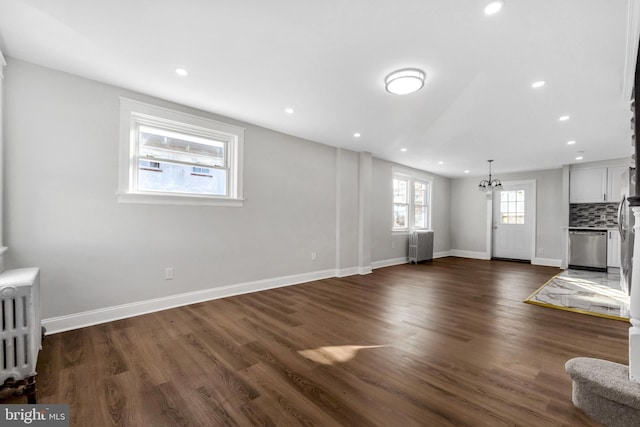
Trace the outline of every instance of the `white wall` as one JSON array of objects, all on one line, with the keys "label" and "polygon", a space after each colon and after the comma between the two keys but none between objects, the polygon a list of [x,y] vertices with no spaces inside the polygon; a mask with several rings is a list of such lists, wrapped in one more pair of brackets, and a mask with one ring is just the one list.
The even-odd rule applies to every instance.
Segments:
[{"label": "white wall", "polygon": [[[275,277],[333,269],[335,265],[335,149],[243,123],[245,127],[245,208],[118,204],[116,199],[118,160],[119,95],[193,113],[203,113],[129,92],[121,89],[39,67],[10,58],[6,73],[6,240],[10,250],[7,257],[11,266],[39,266],[42,270],[43,317],[50,317],[186,292]],[[164,267],[175,267],[175,280],[164,281]],[[317,252],[317,260],[311,261],[310,252]],[[239,123],[208,114],[211,118]]]},{"label": "white wall", "polygon": [[[555,260],[559,262],[563,257],[564,248],[563,239],[564,229],[567,220],[562,214],[567,211],[563,203],[563,172],[561,168],[552,170],[532,171],[519,173],[501,174],[498,178],[502,181],[536,180],[537,195],[536,214],[536,257]],[[486,194],[478,191],[477,186],[480,178],[464,178],[451,180],[451,222],[457,226],[451,228],[451,247],[454,252],[459,251],[477,253],[486,253],[487,241],[487,209]]]},{"label": "white wall", "polygon": [[3,126],[4,118],[4,68],[6,64],[4,57],[0,50],[0,272],[4,271],[4,255],[6,248],[3,244],[4,239],[3,224],[3,211],[4,213],[3,204],[4,199],[3,190],[4,186],[3,182],[4,178],[4,132]]},{"label": "white wall", "polygon": [[[405,242],[390,252],[391,164],[368,157],[368,171],[363,168],[363,154],[342,150],[138,94],[114,87],[9,58],[5,81],[6,102],[5,121],[5,231],[8,267],[39,266],[42,273],[42,317],[65,323],[51,328],[57,330],[164,307],[157,299],[174,298],[176,304],[201,299],[370,269],[372,265],[358,266],[359,259],[374,261],[406,256]],[[118,166],[119,95],[245,127],[244,184],[246,201],[243,208],[192,206],[118,204],[116,197]],[[437,250],[448,251],[448,179],[434,177],[434,224]],[[164,268],[174,267],[175,280],[164,280]],[[367,195],[358,183],[369,180]],[[151,300],[156,302],[138,307],[135,303]],[[375,230],[385,217],[383,232]],[[363,218],[368,218],[369,226],[361,227]],[[311,260],[311,252],[316,252],[317,260]],[[239,284],[251,284],[241,288],[233,288]]]},{"label": "white wall", "polygon": [[[389,260],[398,260],[408,258],[408,234],[400,234],[392,233],[392,205],[393,201],[392,180],[392,166],[399,166],[407,170],[413,169],[398,164],[375,158],[373,164],[373,186],[376,190],[373,194],[373,204],[372,208],[373,218],[373,250],[372,259],[374,264],[383,265]],[[450,241],[450,179],[427,173],[433,179],[432,194],[432,216],[431,227],[434,231],[434,254],[448,254],[451,248]],[[426,172],[414,170],[424,176]]]}]

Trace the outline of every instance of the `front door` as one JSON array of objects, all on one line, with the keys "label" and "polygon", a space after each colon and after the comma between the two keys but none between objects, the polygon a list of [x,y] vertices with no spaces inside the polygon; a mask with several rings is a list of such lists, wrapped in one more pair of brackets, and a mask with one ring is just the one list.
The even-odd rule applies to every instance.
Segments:
[{"label": "front door", "polygon": [[535,197],[533,183],[521,183],[512,185],[505,184],[502,191],[493,191],[493,258],[498,258],[531,261],[533,256],[532,251],[533,234],[535,217],[534,206]]}]

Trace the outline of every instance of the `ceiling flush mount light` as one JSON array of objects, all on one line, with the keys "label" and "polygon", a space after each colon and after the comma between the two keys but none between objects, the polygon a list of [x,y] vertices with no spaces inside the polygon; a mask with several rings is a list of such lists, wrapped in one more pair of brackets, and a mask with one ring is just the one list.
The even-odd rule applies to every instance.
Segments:
[{"label": "ceiling flush mount light", "polygon": [[504,5],[504,1],[500,0],[496,1],[492,1],[485,6],[484,11],[485,15],[493,15],[500,11]]},{"label": "ceiling flush mount light", "polygon": [[535,89],[537,89],[542,87],[547,83],[544,81],[537,81],[533,83],[532,83],[531,87]]},{"label": "ceiling flush mount light", "polygon": [[489,164],[489,175],[488,180],[484,179],[481,180],[478,186],[480,191],[485,191],[490,192],[494,190],[500,190],[503,188],[501,183],[499,179],[492,179],[491,168],[491,164],[494,160],[487,160]]},{"label": "ceiling flush mount light", "polygon": [[571,140],[567,142],[567,145],[573,145],[577,142],[575,140]]},{"label": "ceiling flush mount light", "polygon": [[388,92],[398,95],[406,95],[420,90],[424,85],[426,74],[421,70],[413,68],[409,68],[396,71],[388,75],[385,79],[385,87]]},{"label": "ceiling flush mount light", "polygon": [[564,116],[560,116],[558,120],[561,121],[566,121],[570,119],[570,116],[566,115],[562,115]]},{"label": "ceiling flush mount light", "polygon": [[407,148],[401,148],[400,151],[402,152],[406,152],[407,150]]},{"label": "ceiling flush mount light", "polygon": [[465,170],[464,173],[467,174],[471,172],[469,170]]},{"label": "ceiling flush mount light", "polygon": [[289,108],[285,108],[285,113],[290,114],[294,114],[294,112],[293,108],[287,107]]},{"label": "ceiling flush mount light", "polygon": [[582,160],[583,158],[583,152],[581,151],[576,153],[578,154],[577,155],[575,159],[578,160]]},{"label": "ceiling flush mount light", "polygon": [[359,133],[355,133],[352,135],[356,138],[360,138],[361,136],[361,134]]},{"label": "ceiling flush mount light", "polygon": [[445,163],[442,161],[438,161],[438,165],[441,165]]},{"label": "ceiling flush mount light", "polygon": [[176,68],[175,73],[176,71],[176,74],[183,77],[188,75],[189,73],[186,69],[182,68]]}]

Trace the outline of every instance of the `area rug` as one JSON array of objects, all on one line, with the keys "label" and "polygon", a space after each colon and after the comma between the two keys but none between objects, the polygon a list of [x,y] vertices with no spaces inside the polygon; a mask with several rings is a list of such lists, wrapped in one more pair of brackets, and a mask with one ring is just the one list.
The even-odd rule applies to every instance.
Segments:
[{"label": "area rug", "polygon": [[623,321],[629,321],[629,296],[621,288],[619,274],[605,273],[577,270],[566,270],[553,278],[527,298],[524,302],[535,305]]}]

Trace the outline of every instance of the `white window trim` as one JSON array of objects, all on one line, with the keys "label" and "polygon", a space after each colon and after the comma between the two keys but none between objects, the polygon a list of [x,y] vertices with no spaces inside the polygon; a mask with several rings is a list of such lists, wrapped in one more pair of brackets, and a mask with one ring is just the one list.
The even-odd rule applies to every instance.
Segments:
[{"label": "white window trim", "polygon": [[[394,235],[403,235],[410,234],[414,231],[421,230],[431,230],[432,220],[432,204],[433,182],[433,176],[406,169],[396,167],[392,167],[392,176],[391,180],[398,178],[401,179],[405,179],[409,181],[409,192],[408,196],[409,206],[409,210],[408,227],[403,229],[397,229],[393,227],[395,223],[393,209],[394,203],[392,198],[391,206],[391,233]],[[426,183],[428,186],[428,193],[426,203],[428,215],[427,221],[428,223],[425,228],[414,228],[414,218],[415,214],[414,203],[415,199],[414,190],[414,183],[415,181]]]},{"label": "white window trim", "polygon": [[[242,207],[244,203],[243,194],[243,156],[244,134],[245,128],[137,101],[120,97],[120,142],[119,165],[119,182],[117,196],[119,203],[220,206]],[[231,170],[228,176],[228,196],[218,196],[155,192],[151,193],[134,191],[135,176],[137,165],[134,161],[136,151],[135,142],[135,134],[136,124],[149,120],[160,125],[165,124],[170,127],[172,123],[184,128],[198,128],[218,134],[223,134],[233,142],[227,145],[228,165]]]}]

